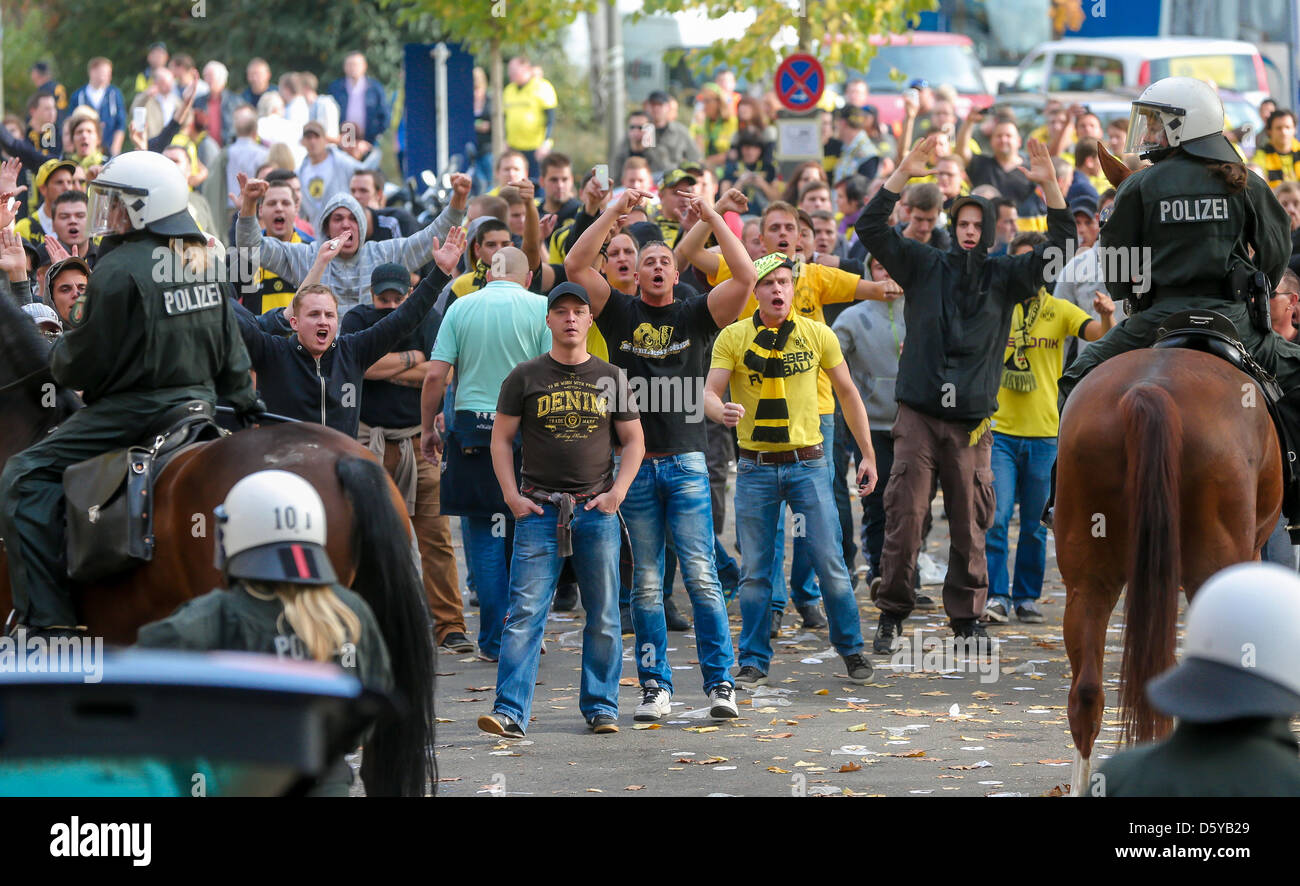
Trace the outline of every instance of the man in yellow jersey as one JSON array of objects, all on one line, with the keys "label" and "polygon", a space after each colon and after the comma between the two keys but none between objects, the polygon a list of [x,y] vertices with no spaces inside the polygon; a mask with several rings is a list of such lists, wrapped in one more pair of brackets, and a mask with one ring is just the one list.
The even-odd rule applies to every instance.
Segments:
[{"label": "man in yellow jersey", "polygon": [[548,152],[558,102],[554,89],[544,78],[537,76],[535,68],[525,56],[517,56],[509,62],[508,71],[511,82],[504,88],[502,96],[506,142],[509,147],[524,154],[528,162],[528,176],[536,180],[540,173],[539,162]]}]

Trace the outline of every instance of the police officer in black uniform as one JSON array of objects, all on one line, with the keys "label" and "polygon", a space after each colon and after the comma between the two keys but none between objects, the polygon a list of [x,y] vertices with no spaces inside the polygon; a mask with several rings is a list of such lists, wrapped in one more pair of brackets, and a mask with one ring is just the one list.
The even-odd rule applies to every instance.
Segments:
[{"label": "police officer in black uniform", "polygon": [[[1119,187],[1110,217],[1101,230],[1100,243],[1104,257],[1123,255],[1130,270],[1127,280],[1108,273],[1111,298],[1128,300],[1129,316],[1094,343],[1066,370],[1060,382],[1060,408],[1063,413],[1068,394],[1086,373],[1111,356],[1152,345],[1160,325],[1171,314],[1190,309],[1214,310],[1234,322],[1239,340],[1288,394],[1300,387],[1300,347],[1270,331],[1267,309],[1252,321],[1250,281],[1261,271],[1264,305],[1286,268],[1291,251],[1289,218],[1264,180],[1248,171],[1241,158],[1223,134],[1224,108],[1214,88],[1196,78],[1170,77],[1149,86],[1132,106],[1127,150],[1155,161],[1154,165],[1130,176]],[[1300,514],[1287,514],[1289,524],[1300,522]]]},{"label": "police officer in black uniform", "polygon": [[70,465],[141,441],[158,432],[172,409],[197,399],[214,406],[218,396],[227,397],[239,411],[257,412],[258,403],[249,374],[250,362],[232,310],[218,284],[172,259],[186,243],[194,250],[205,241],[188,211],[188,187],[176,167],[160,154],[137,150],[112,159],[89,188],[91,235],[103,235],[100,259],[86,289],[69,310],[68,329],[51,351],[51,371],[58,384],[81,391],[87,407],[73,414],[51,434],[9,460],[0,479],[0,535],[5,541],[17,619],[33,633],[76,634],[79,629],[64,562],[63,470]]}]

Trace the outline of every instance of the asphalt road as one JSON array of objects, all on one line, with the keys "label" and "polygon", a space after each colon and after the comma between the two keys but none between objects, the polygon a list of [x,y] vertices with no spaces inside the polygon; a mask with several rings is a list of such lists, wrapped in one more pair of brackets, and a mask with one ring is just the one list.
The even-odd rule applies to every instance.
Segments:
[{"label": "asphalt road", "polygon": [[[439,794],[449,796],[529,796],[634,793],[671,796],[1044,795],[1059,791],[1070,777],[1073,748],[1066,717],[1069,666],[1062,640],[1064,591],[1051,549],[1042,603],[1046,624],[989,626],[999,643],[995,659],[953,659],[922,653],[920,671],[901,661],[872,655],[876,678],[866,686],[849,683],[825,631],[806,632],[793,610],[787,614],[766,687],[737,693],[742,718],[730,721],[708,720],[692,632],[669,633],[669,655],[677,686],[672,715],[646,729],[631,718],[639,699],[631,636],[625,636],[619,734],[590,734],[577,707],[582,611],[550,614],[527,739],[508,743],[478,731],[475,719],[492,708],[496,666],[463,654],[438,656]],[[914,647],[919,637],[948,637],[947,621],[940,611],[913,614],[903,636]],[[1123,602],[1111,622],[1106,664],[1108,703],[1115,704]],[[1093,765],[1115,750],[1120,730],[1116,711],[1108,706]],[[946,563],[947,536],[939,497],[928,552]],[[877,615],[864,586],[858,585],[859,608],[869,651]],[[734,643],[741,627],[737,602],[729,608]],[[471,638],[478,629],[478,610],[466,605]],[[724,541],[735,551],[730,525]]]}]

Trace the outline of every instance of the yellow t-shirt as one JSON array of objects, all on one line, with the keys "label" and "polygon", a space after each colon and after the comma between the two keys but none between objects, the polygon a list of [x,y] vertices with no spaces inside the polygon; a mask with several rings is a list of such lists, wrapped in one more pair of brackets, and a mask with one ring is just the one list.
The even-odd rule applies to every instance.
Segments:
[{"label": "yellow t-shirt", "polygon": [[719,332],[713,347],[711,369],[726,369],[732,372],[730,387],[732,399],[744,407],[745,413],[737,427],[739,444],[743,448],[771,452],[792,450],[821,443],[820,414],[814,407],[819,377],[826,375],[821,370],[833,368],[844,361],[836,334],[823,323],[792,313],[791,319],[795,325],[782,352],[787,373],[784,379],[784,392],[789,415],[789,441],[781,443],[755,442],[752,435],[762,384],[762,377],[745,366],[744,357],[762,325],[756,324],[751,313]]},{"label": "yellow t-shirt", "polygon": [[[1034,391],[1020,392],[1001,386],[998,393],[998,408],[993,417],[993,429],[998,433],[1022,437],[1057,437],[1059,428],[1058,397],[1058,381],[1062,371],[1065,338],[1077,335],[1090,318],[1089,314],[1071,302],[1051,296],[1041,289],[1039,295],[1040,305],[1038,315],[1028,332],[1024,355],[1037,384]],[[1011,330],[1015,330],[1023,320],[1024,304],[1017,304],[1013,310]],[[1014,351],[1010,334],[1003,361],[1010,358]]]},{"label": "yellow t-shirt", "polygon": [[521,87],[511,83],[504,88],[502,100],[507,145],[514,150],[531,151],[541,146],[546,140],[546,110],[557,107],[557,98],[553,87],[541,78],[534,78]]},{"label": "yellow t-shirt", "polygon": [[[792,313],[818,322],[825,325],[823,305],[854,301],[857,285],[862,278],[848,272],[818,264],[805,263],[795,282]],[[821,373],[818,382],[818,406],[820,415],[834,414],[834,399],[832,386],[828,377]],[[719,256],[719,267],[717,273],[707,278],[711,287],[732,277],[731,272],[724,257]],[[748,317],[758,310],[758,301],[752,292],[741,316]]]}]

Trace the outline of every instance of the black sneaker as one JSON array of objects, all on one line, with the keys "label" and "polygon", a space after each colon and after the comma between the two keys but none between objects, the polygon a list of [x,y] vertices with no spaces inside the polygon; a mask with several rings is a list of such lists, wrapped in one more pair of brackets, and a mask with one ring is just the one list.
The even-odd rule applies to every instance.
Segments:
[{"label": "black sneaker", "polygon": [[620,611],[621,633],[623,636],[634,635],[634,628],[630,606],[620,606]]},{"label": "black sneaker", "polygon": [[989,655],[993,650],[995,641],[988,634],[985,626],[976,619],[953,619],[950,623],[954,633],[954,637],[958,644],[965,643],[967,653],[983,657]]},{"label": "black sneaker", "polygon": [[768,675],[757,668],[753,666],[744,666],[736,673],[736,685],[743,689],[750,690],[757,686],[768,684]]},{"label": "black sneaker", "polygon": [[888,655],[892,654],[895,641],[902,633],[902,619],[896,616],[882,612],[879,619],[875,636],[873,642],[873,652],[878,655]]},{"label": "black sneaker", "polygon": [[774,611],[771,613],[770,634],[770,638],[775,639],[779,637],[783,615],[783,611]]},{"label": "black sneaker", "polygon": [[553,609],[557,612],[566,612],[573,611],[577,606],[579,598],[578,584],[570,582],[558,586],[554,600]]},{"label": "black sneaker", "polygon": [[479,599],[476,590],[471,589],[469,592],[469,605],[473,607],[479,607],[480,605]]},{"label": "black sneaker", "polygon": [[465,653],[474,651],[474,645],[464,633],[454,631],[446,634],[443,640],[439,645],[439,649],[454,653]]},{"label": "black sneaker", "polygon": [[914,608],[920,610],[934,610],[936,607],[936,601],[930,596],[922,594],[917,594],[915,599]]},{"label": "black sneaker", "polygon": [[1045,616],[1033,601],[1031,600],[1021,603],[1015,607],[1015,613],[1018,620],[1023,623],[1036,624],[1045,622]]},{"label": "black sneaker", "polygon": [[803,620],[803,628],[810,630],[818,630],[827,627],[827,622],[821,613],[819,605],[814,603],[795,606]]},{"label": "black sneaker", "polygon": [[688,631],[692,625],[683,617],[676,607],[674,599],[671,596],[664,599],[664,611],[667,630],[677,632]]},{"label": "black sneaker", "polygon": [[872,679],[874,670],[869,660],[861,653],[856,653],[842,657],[846,668],[849,682],[864,684]]},{"label": "black sneaker", "polygon": [[521,725],[505,714],[493,711],[493,713],[480,716],[477,721],[478,728],[484,732],[510,739],[524,739],[525,732]]},{"label": "black sneaker", "polygon": [[590,727],[595,734],[608,734],[620,732],[617,723],[617,718],[608,714],[598,714],[588,721]]}]

